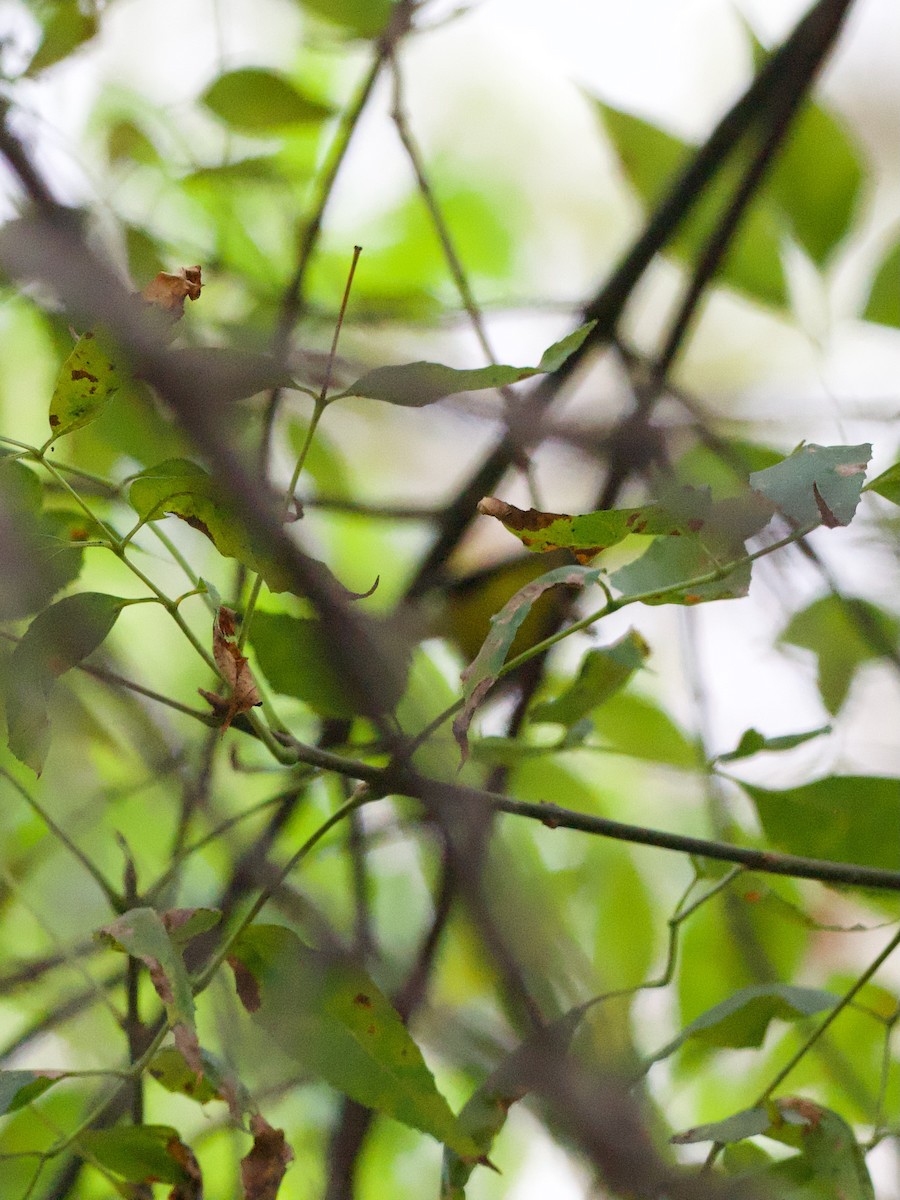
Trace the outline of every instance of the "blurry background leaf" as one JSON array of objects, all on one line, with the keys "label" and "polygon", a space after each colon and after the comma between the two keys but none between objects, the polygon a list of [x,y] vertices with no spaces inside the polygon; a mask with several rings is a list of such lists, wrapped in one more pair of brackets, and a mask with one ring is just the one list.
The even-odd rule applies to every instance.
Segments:
[{"label": "blurry background leaf", "polygon": [[229,125],[245,133],[266,134],[296,123],[322,121],[334,112],[329,106],[305,95],[286,77],[276,72],[261,68],[242,68],[221,76],[210,85],[201,98],[203,104]]}]

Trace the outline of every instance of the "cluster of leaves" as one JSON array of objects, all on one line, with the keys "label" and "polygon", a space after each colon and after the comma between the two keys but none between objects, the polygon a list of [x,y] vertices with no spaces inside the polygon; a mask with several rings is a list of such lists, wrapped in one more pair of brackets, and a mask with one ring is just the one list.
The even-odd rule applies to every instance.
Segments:
[{"label": "cluster of leaves", "polygon": [[[753,728],[717,757],[638,685],[660,658],[637,607],[682,607],[747,597],[755,562],[854,521],[864,491],[900,504],[900,463],[866,484],[872,446],[803,443],[788,455],[727,440],[730,466],[693,451],[650,481],[644,502],[570,515],[483,497],[476,509],[528,549],[509,565],[431,589],[438,615],[391,611],[404,586],[404,531],[359,501],[362,536],[287,492],[271,512],[324,544],[321,578],[389,642],[399,667],[373,705],[345,677],[329,611],[315,606],[261,535],[228,479],[190,445],[132,365],[131,350],[97,324],[72,341],[67,319],[13,292],[16,321],[42,339],[56,370],[41,445],[4,429],[0,469],[1,689],[8,744],[0,774],[21,815],[10,816],[0,903],[32,912],[42,945],[38,956],[13,922],[0,972],[31,1023],[10,1033],[0,1059],[0,1178],[4,1195],[148,1196],[160,1184],[172,1200],[196,1200],[212,1191],[275,1200],[288,1171],[314,1188],[327,1130],[311,1084],[382,1116],[369,1195],[404,1194],[402,1161],[440,1145],[442,1172],[427,1184],[416,1161],[414,1195],[488,1195],[512,1106],[542,1086],[535,1062],[584,1065],[663,1105],[668,1091],[658,1064],[691,1096],[667,1129],[672,1144],[709,1143],[722,1175],[797,1200],[875,1200],[864,1150],[893,1135],[900,1071],[891,1047],[900,1001],[872,976],[900,943],[897,934],[861,974],[835,973],[818,988],[788,982],[818,972],[816,938],[846,934],[844,898],[813,882],[832,864],[881,883],[851,910],[895,921],[900,852],[900,779],[835,772],[794,787],[763,787],[728,773],[755,756],[780,756],[830,735],[832,726],[767,734]],[[255,453],[282,432],[298,454],[293,483],[352,505],[365,492],[369,473],[318,427],[332,403],[375,423],[464,394],[561,375],[600,336],[597,320],[584,321],[527,365],[460,368],[426,360],[362,368],[290,357],[245,346],[285,302],[278,268],[292,233],[272,188],[310,182],[343,104],[285,72],[246,66],[222,72],[198,93],[195,106],[245,148],[211,165],[174,164],[141,104],[100,121],[110,173],[141,171],[200,215],[217,268],[164,269],[173,234],[121,220],[148,327],[166,342],[167,367],[217,399],[237,448]],[[824,270],[854,226],[866,169],[851,137],[830,113],[808,100],[718,272],[718,281],[770,306],[787,304],[781,242],[786,235]],[[897,658],[898,617],[871,601],[830,591],[789,618],[780,641],[815,654],[822,707],[839,719],[859,668]],[[524,818],[483,849],[497,922],[509,940],[506,966],[474,904],[469,926],[421,923],[443,856],[452,856],[460,820],[431,810],[430,788],[448,787],[458,809],[501,788],[499,810]],[[396,245],[378,251],[358,310],[433,311],[444,265],[399,222]],[[605,105],[602,122],[639,198],[652,210],[692,149],[658,128]],[[659,788],[732,789],[757,824],[718,814],[715,844],[658,832],[636,796],[647,778]],[[370,39],[381,64],[404,32],[403,3],[303,0],[307,17],[339,42]],[[676,258],[694,263],[716,228],[755,142],[741,139],[669,246]],[[97,12],[51,2],[40,10],[42,38],[25,72],[32,79],[88,46],[100,28]],[[500,684],[565,640],[599,629],[568,676],[551,664],[505,735],[492,735],[504,707],[487,708]],[[898,325],[895,246],[872,277],[866,319]],[[638,1021],[638,997],[655,987],[672,988],[677,1029],[669,1036]],[[31,1051],[48,1029],[66,1030],[58,1065],[31,1066]],[[361,554],[379,570],[379,588],[355,594],[347,565]],[[332,252],[320,246],[311,298],[330,299]],[[406,963],[439,1019],[413,1021]],[[221,282],[234,288],[236,320],[220,308],[196,331]],[[382,848],[400,838],[416,869],[381,868]],[[346,865],[329,833],[346,828],[356,910],[346,903]],[[611,639],[602,621],[629,606],[636,626]],[[503,264],[473,247],[474,274],[503,276]],[[282,392],[314,414],[275,420]],[[46,1181],[69,1160],[82,1192]],[[26,226],[13,220],[0,234],[0,259]],[[252,214],[265,213],[271,241],[247,235]],[[541,1015],[531,1030],[515,1009],[525,997]],[[580,849],[559,850],[558,825],[569,824]],[[739,864],[751,850],[774,883]],[[682,850],[665,879],[661,848]],[[748,1070],[722,1071],[736,1053]],[[669,922],[664,961],[656,933]],[[271,901],[279,923],[259,918]]]}]

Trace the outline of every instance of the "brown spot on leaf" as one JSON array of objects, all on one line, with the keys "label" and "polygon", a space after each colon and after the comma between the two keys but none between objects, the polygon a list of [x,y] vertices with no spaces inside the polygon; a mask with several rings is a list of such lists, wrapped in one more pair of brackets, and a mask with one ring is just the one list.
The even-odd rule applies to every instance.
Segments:
[{"label": "brown spot on leaf", "polygon": [[696,533],[703,529],[705,524],[704,518],[690,518],[687,523],[688,528],[691,532]]},{"label": "brown spot on leaf", "polygon": [[358,993],[354,998],[354,1003],[362,1007],[368,1008],[372,1008],[372,1001],[370,997],[363,993]]},{"label": "brown spot on leaf", "polygon": [[202,1200],[203,1194],[203,1183],[201,1170],[193,1151],[179,1139],[173,1138],[166,1144],[166,1152],[182,1169],[188,1178],[177,1184],[170,1192],[167,1200]]},{"label": "brown spot on leaf", "polygon": [[813,483],[813,492],[815,500],[823,525],[829,528],[839,527],[842,523],[838,519],[828,505],[822,496],[815,481]]},{"label": "brown spot on leaf", "polygon": [[810,1126],[817,1127],[821,1121],[825,1110],[814,1102],[802,1097],[788,1097],[775,1101],[779,1110],[782,1114],[786,1111],[798,1115]]},{"label": "brown spot on leaf", "polygon": [[511,530],[522,531],[538,531],[547,527],[558,520],[572,520],[571,515],[541,511],[533,508],[524,510],[493,497],[487,497],[478,502],[477,508],[480,514],[495,517]]},{"label": "brown spot on leaf", "polygon": [[169,515],[175,515],[179,517],[192,527],[204,534],[209,540],[214,542],[213,537],[207,525],[199,518],[193,515],[187,516],[180,513],[168,514]]},{"label": "brown spot on leaf", "polygon": [[[99,383],[99,378],[86,370],[76,368],[71,371],[71,378],[73,381],[88,380],[95,384],[95,385]],[[94,389],[91,389],[92,393]]]},{"label": "brown spot on leaf", "polygon": [[259,982],[249,969],[241,960],[234,956],[228,956],[227,961],[234,974],[237,994],[245,1009],[250,1013],[254,1013],[260,1008],[261,1000]]},{"label": "brown spot on leaf", "polygon": [[52,413],[49,417],[49,423],[52,429],[56,427],[61,423],[59,417]]},{"label": "brown spot on leaf", "polygon": [[857,474],[865,474],[867,469],[867,463],[861,461],[860,463],[844,464],[837,464],[834,469],[836,474],[842,477],[851,477]]},{"label": "brown spot on leaf", "polygon": [[173,1036],[176,1047],[180,1052],[188,1065],[194,1072],[198,1081],[203,1077],[203,1069],[199,1042],[195,1031],[183,1023],[177,1023],[173,1029]]},{"label": "brown spot on leaf", "polygon": [[241,1181],[244,1200],[275,1200],[287,1168],[294,1158],[293,1150],[286,1142],[283,1130],[272,1128],[260,1114],[254,1114],[250,1121],[250,1129],[254,1139],[252,1148],[241,1161]]}]

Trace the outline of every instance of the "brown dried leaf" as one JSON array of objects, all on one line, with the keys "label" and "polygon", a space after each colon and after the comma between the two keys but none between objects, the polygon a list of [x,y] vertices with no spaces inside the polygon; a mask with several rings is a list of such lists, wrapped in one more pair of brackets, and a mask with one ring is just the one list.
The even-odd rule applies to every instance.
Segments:
[{"label": "brown dried leaf", "polygon": [[167,1152],[182,1168],[187,1175],[187,1179],[177,1184],[169,1193],[168,1200],[202,1200],[203,1194],[203,1183],[201,1170],[198,1162],[191,1148],[178,1139],[172,1139],[165,1148]]},{"label": "brown dried leaf", "polygon": [[185,299],[196,301],[199,297],[202,289],[200,264],[189,267],[181,267],[177,273],[160,272],[140,293],[145,301],[169,314],[174,320],[178,320],[183,316]]},{"label": "brown dried leaf", "polygon": [[241,1177],[244,1200],[275,1200],[288,1165],[294,1160],[293,1150],[286,1142],[283,1130],[272,1128],[261,1114],[255,1114],[250,1121],[250,1128],[254,1138],[253,1147],[241,1161]]},{"label": "brown dried leaf", "polygon": [[211,703],[217,714],[221,716],[223,733],[235,717],[262,703],[246,657],[241,652],[233,638],[236,632],[235,612],[223,605],[218,611],[213,627],[213,656],[222,677],[231,689],[231,695],[226,699],[200,689],[200,694]]}]

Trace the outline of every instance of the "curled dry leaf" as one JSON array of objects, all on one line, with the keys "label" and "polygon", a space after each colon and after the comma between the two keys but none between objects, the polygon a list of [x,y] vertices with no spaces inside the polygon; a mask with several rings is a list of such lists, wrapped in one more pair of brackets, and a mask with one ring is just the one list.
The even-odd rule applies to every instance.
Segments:
[{"label": "curled dry leaf", "polygon": [[202,1200],[203,1194],[203,1181],[200,1166],[191,1148],[178,1138],[174,1138],[167,1144],[166,1151],[182,1167],[186,1176],[185,1180],[175,1185],[169,1193],[168,1200]]},{"label": "curled dry leaf", "polygon": [[250,1127],[254,1140],[252,1148],[241,1161],[241,1179],[244,1200],[276,1200],[280,1185],[288,1166],[294,1159],[293,1151],[286,1142],[283,1130],[272,1128],[261,1114],[255,1114],[250,1121]]},{"label": "curled dry leaf", "polygon": [[234,640],[236,628],[234,611],[222,605],[218,610],[213,627],[213,657],[224,680],[232,690],[230,696],[225,698],[198,688],[200,693],[213,707],[222,720],[222,733],[228,728],[235,717],[262,703],[246,657],[241,652]]},{"label": "curled dry leaf", "polygon": [[182,267],[175,273],[160,272],[141,292],[142,298],[148,303],[170,315],[173,320],[178,320],[183,316],[185,299],[194,301],[199,298],[202,288],[200,264],[189,267]]}]

